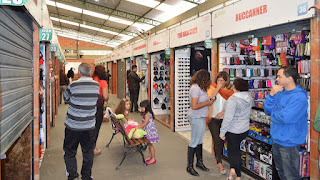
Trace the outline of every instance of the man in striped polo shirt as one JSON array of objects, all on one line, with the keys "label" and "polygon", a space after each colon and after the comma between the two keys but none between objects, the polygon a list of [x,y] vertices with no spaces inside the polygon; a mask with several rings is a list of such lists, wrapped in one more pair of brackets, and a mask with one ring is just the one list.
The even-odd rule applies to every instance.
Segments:
[{"label": "man in striped polo shirt", "polygon": [[69,102],[68,112],[67,113],[65,123],[65,135],[63,147],[64,153],[64,157],[66,168],[66,174],[69,180],[72,179],[78,179],[76,155],[78,146],[80,144],[82,149],[83,155],[83,161],[81,173],[83,180],[92,180],[91,171],[93,164],[93,159],[94,155],[93,152],[95,145],[95,122],[96,106],[99,95],[99,84],[90,77],[91,73],[91,66],[86,63],[80,64],[78,70],[79,80],[72,82],[64,93],[64,98],[65,102]]}]

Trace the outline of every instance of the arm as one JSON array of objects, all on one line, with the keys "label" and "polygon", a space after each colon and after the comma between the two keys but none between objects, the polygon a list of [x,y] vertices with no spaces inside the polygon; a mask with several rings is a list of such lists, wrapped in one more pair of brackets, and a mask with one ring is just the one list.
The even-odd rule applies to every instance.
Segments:
[{"label": "arm", "polygon": [[225,114],[224,112],[224,117],[220,130],[220,136],[223,136],[224,137],[226,133],[227,133],[234,116],[236,107],[236,103],[230,98],[226,103]]},{"label": "arm", "polygon": [[102,89],[102,91],[103,99],[107,102],[109,99],[108,87],[106,87]]},{"label": "arm", "polygon": [[214,100],[212,99],[211,101],[210,99],[207,101],[202,103],[198,103],[199,98],[192,97],[191,100],[191,107],[193,110],[197,110],[202,108],[206,106],[212,105],[212,104]]},{"label": "arm", "polygon": [[70,100],[71,95],[70,86],[68,86],[68,87],[64,92],[63,97],[64,95],[64,100],[65,102],[69,102]]},{"label": "arm", "polygon": [[272,122],[282,124],[288,124],[297,123],[305,114],[301,112],[306,112],[308,105],[307,98],[303,97],[305,96],[301,94],[296,94],[291,97],[290,98],[283,109],[275,108],[274,109],[271,114],[272,119],[271,117]]},{"label": "arm", "polygon": [[273,96],[272,96],[269,94],[266,99],[264,103],[264,112],[268,115],[272,115],[270,114],[274,111],[277,104],[277,100],[278,94],[277,94]]},{"label": "arm", "polygon": [[148,115],[147,113],[145,116],[145,119],[144,123],[140,123],[137,127],[139,129],[144,127],[148,124],[150,117],[149,113]]},{"label": "arm", "polygon": [[314,129],[319,132],[320,132],[320,104],[319,104],[317,109],[314,121]]},{"label": "arm", "polygon": [[141,77],[143,78],[139,78],[139,76],[135,73],[134,72],[134,76],[132,76],[135,80],[139,82],[139,83],[145,79],[145,76]]}]

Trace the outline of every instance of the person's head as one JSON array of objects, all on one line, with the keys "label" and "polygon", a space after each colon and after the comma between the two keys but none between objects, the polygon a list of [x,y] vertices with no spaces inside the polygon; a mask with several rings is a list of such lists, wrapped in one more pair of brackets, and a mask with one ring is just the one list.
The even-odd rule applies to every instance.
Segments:
[{"label": "person's head", "polygon": [[191,80],[190,85],[197,84],[202,90],[207,91],[207,90],[210,86],[211,82],[210,78],[210,74],[207,70],[203,69],[202,69],[198,71],[194,75]]},{"label": "person's head", "polygon": [[233,91],[236,92],[241,92],[248,91],[249,89],[249,85],[248,81],[241,78],[238,78],[234,80],[233,85]]},{"label": "person's head", "polygon": [[230,78],[228,73],[224,71],[220,71],[222,72],[219,72],[216,78],[215,82],[217,85],[219,81],[221,83],[225,86],[222,86],[228,89],[231,89],[232,86],[230,82]]},{"label": "person's head", "polygon": [[297,68],[295,68],[291,66],[285,66],[287,67],[283,67],[278,70],[277,76],[276,80],[278,84],[279,85],[283,86],[285,88],[289,86],[296,85],[297,81],[300,77],[296,69]]},{"label": "person's head", "polygon": [[81,76],[90,77],[92,70],[91,71],[91,66],[89,64],[85,63],[81,63],[78,68],[78,73],[80,78]]},{"label": "person's head", "polygon": [[132,65],[132,71],[137,72],[137,65]]},{"label": "person's head", "polygon": [[115,114],[124,114],[127,109],[129,112],[131,105],[131,101],[127,99],[122,99],[119,103],[115,110]]},{"label": "person's head", "polygon": [[61,74],[63,74],[63,70],[61,68],[60,73]]},{"label": "person's head", "polygon": [[152,112],[151,104],[149,100],[144,100],[140,102],[141,111],[143,115],[144,115],[149,112],[150,113],[151,113],[154,118],[153,110]]},{"label": "person's head", "polygon": [[111,71],[108,69],[107,72],[108,73]]},{"label": "person's head", "polygon": [[72,66],[70,69],[71,70],[73,70]]},{"label": "person's head", "polygon": [[93,74],[93,77],[96,76],[101,80],[106,79],[105,75],[106,77],[105,67],[101,65],[97,65],[95,68],[95,70]]}]

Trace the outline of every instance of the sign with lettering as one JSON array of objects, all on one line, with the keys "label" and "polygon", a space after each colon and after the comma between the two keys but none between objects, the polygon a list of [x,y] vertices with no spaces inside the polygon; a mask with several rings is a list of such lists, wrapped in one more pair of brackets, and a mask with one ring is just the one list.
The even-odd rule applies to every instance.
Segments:
[{"label": "sign with lettering", "polygon": [[48,42],[52,40],[52,29],[44,29],[40,28],[39,35],[39,41],[46,42]]},{"label": "sign with lettering", "polygon": [[211,39],[207,39],[204,41],[204,45],[206,49],[212,49],[213,47],[213,40]]},{"label": "sign with lettering", "polygon": [[209,13],[205,15],[197,18],[181,25],[174,28],[170,29],[170,48],[186,45],[194,43],[203,41],[206,39],[211,39],[211,17]]},{"label": "sign with lettering", "polygon": [[22,6],[26,4],[27,0],[0,0],[0,5],[5,5],[18,6]]},{"label": "sign with lettering", "polygon": [[154,52],[158,51],[163,50],[166,48],[169,48],[169,30],[167,30],[151,37],[148,41],[148,52]]},{"label": "sign with lettering", "polygon": [[58,49],[58,44],[50,44],[50,52],[56,52]]},{"label": "sign with lettering", "polygon": [[143,40],[138,42],[134,44],[133,45],[133,56],[141,55],[145,53],[147,53],[147,41],[145,40]]},{"label": "sign with lettering", "polygon": [[295,21],[311,18],[315,13],[315,9],[307,10],[316,3],[314,0],[287,0],[275,1],[253,0],[247,0],[245,1],[239,1],[226,7],[213,12],[212,13],[212,39],[218,38],[231,35],[250,31]]}]

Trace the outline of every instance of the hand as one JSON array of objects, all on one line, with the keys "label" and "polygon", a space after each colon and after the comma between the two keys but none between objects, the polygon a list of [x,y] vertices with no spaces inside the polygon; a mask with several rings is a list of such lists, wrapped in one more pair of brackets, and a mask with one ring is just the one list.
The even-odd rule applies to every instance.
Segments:
[{"label": "hand", "polygon": [[219,113],[218,113],[215,118],[216,119],[221,119],[221,118],[224,113],[223,111]]},{"label": "hand", "polygon": [[210,98],[207,102],[207,105],[210,106],[212,105],[215,100],[214,98]]},{"label": "hand", "polygon": [[284,87],[279,85],[275,85],[273,86],[272,87],[272,88],[270,92],[270,95],[273,96],[278,92],[283,91],[283,89]]},{"label": "hand", "polygon": [[219,135],[220,139],[221,138],[224,142],[226,138],[225,137],[225,136]]},{"label": "hand", "polygon": [[217,89],[221,89],[224,85],[222,82],[218,81],[217,84]]}]

